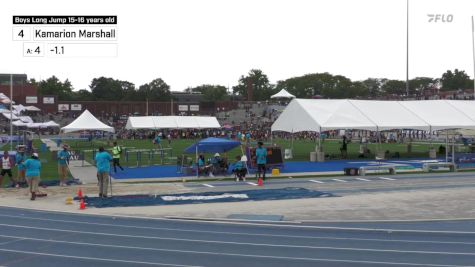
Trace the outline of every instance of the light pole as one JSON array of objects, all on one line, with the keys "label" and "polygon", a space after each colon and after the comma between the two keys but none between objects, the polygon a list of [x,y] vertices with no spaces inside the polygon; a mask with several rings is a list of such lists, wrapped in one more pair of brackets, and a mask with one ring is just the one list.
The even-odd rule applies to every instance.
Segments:
[{"label": "light pole", "polygon": [[408,98],[409,96],[409,53],[409,0],[406,0],[406,94]]},{"label": "light pole", "polygon": [[471,19],[472,25],[472,46],[473,62],[474,74],[473,78],[474,84],[473,83],[474,89],[474,101],[475,99],[475,46],[474,31],[475,26],[474,25],[474,19],[472,15]]},{"label": "light pole", "polygon": [[13,151],[13,135],[12,137],[13,129],[12,124],[13,116],[13,112],[12,114],[13,108],[13,74],[10,74],[10,151]]}]

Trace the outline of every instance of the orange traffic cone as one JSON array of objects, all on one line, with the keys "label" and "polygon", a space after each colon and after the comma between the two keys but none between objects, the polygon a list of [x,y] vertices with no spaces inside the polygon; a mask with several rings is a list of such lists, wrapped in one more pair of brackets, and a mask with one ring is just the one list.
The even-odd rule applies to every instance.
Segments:
[{"label": "orange traffic cone", "polygon": [[80,210],[85,210],[86,208],[86,206],[83,198],[81,198],[80,206]]},{"label": "orange traffic cone", "polygon": [[77,193],[77,197],[80,199],[83,199],[83,194],[81,188],[79,188]]},{"label": "orange traffic cone", "polygon": [[258,179],[258,186],[263,186],[263,180],[260,176]]}]

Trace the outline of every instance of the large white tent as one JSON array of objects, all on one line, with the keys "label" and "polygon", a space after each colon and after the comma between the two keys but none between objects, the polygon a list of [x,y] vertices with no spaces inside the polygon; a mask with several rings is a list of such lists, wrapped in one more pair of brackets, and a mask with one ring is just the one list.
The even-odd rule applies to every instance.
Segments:
[{"label": "large white tent", "polygon": [[114,128],[107,125],[102,122],[95,117],[87,110],[86,109],[83,113],[67,126],[61,128],[60,131],[64,133],[87,130],[96,130],[110,132],[114,132]]},{"label": "large white tent", "polygon": [[215,117],[189,116],[135,116],[133,117],[129,117],[126,125],[126,129],[200,129],[221,128],[220,124]]},{"label": "large white tent", "polygon": [[282,90],[275,94],[270,97],[273,98],[295,98],[295,96],[289,93],[287,90],[283,89]]},{"label": "large white tent", "polygon": [[356,129],[378,131],[397,129],[438,130],[455,129],[475,129],[475,101],[441,100],[413,101],[382,101],[352,100],[344,99],[340,100],[314,99],[294,99],[287,107],[272,126],[272,131],[298,132],[303,131],[311,131],[320,132],[329,130],[348,129]]}]

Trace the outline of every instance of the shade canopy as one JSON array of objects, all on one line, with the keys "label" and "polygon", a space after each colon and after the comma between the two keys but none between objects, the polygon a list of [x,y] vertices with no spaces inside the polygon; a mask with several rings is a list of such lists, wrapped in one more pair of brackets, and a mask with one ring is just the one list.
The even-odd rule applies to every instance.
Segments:
[{"label": "shade canopy", "polygon": [[286,108],[272,126],[272,131],[298,132],[303,131],[311,131],[320,132],[329,130],[348,129],[354,129],[378,131],[397,129],[434,130],[457,129],[475,129],[475,101],[441,100],[411,101],[385,101],[351,100],[345,99],[339,100],[317,99],[294,99]]},{"label": "shade canopy", "polygon": [[61,132],[67,133],[71,132],[87,130],[94,130],[110,132],[114,132],[114,128],[107,125],[102,122],[95,117],[87,110],[86,109],[83,113],[67,126],[61,128]]},{"label": "shade canopy", "polygon": [[126,125],[126,129],[200,129],[221,128],[220,124],[215,117],[189,116],[132,116],[134,117],[129,117]]},{"label": "shade canopy", "polygon": [[289,93],[287,90],[283,89],[282,90],[275,94],[270,97],[273,98],[295,98],[295,96]]},{"label": "shade canopy", "polygon": [[198,152],[199,153],[223,153],[231,150],[241,145],[242,144],[238,141],[231,140],[222,138],[217,138],[211,137],[209,138],[203,139],[196,143],[185,149],[185,153],[196,153],[197,150]]}]

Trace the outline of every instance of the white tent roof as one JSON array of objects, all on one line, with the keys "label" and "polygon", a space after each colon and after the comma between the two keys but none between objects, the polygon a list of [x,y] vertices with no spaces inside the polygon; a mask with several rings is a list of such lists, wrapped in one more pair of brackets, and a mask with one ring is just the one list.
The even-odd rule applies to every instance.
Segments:
[{"label": "white tent roof", "polygon": [[2,112],[3,116],[8,119],[17,120],[20,118],[13,113],[12,115],[9,111],[7,112]]},{"label": "white tent roof", "polygon": [[32,123],[33,121],[33,119],[29,116],[18,116],[19,120],[23,121],[21,122]]},{"label": "white tent roof", "polygon": [[221,128],[220,124],[215,117],[186,116],[136,116],[132,117],[129,117],[126,125],[126,129],[192,129],[215,128]]},{"label": "white tent roof", "polygon": [[12,125],[19,127],[22,126],[26,126],[30,123],[27,122],[24,122],[20,120],[16,120],[18,121],[14,121],[13,120]]},{"label": "white tent roof", "polygon": [[50,121],[43,123],[45,126],[50,127],[57,127],[61,126],[57,123],[53,121]]},{"label": "white tent roof", "polygon": [[41,109],[37,108],[39,107],[33,106],[25,106],[25,109],[28,111],[41,111]]},{"label": "white tent roof", "polygon": [[5,95],[6,94],[0,93],[0,103],[5,104],[10,104],[11,100],[10,102],[10,98]]},{"label": "white tent roof", "polygon": [[78,118],[68,125],[64,127],[61,128],[61,132],[67,133],[72,132],[86,130],[97,130],[101,131],[114,132],[114,128],[109,126],[105,124],[100,121],[95,117],[87,110],[85,110]]},{"label": "white tent roof", "polygon": [[469,101],[430,100],[424,101],[374,101],[356,100],[294,99],[287,107],[272,126],[272,131],[284,131],[289,132],[312,131],[320,132],[328,130],[347,129],[383,130],[398,129],[440,130],[449,129],[475,129],[475,102]]},{"label": "white tent roof", "polygon": [[275,94],[270,97],[273,98],[295,98],[295,96],[289,93],[287,90],[283,89],[282,90]]}]

